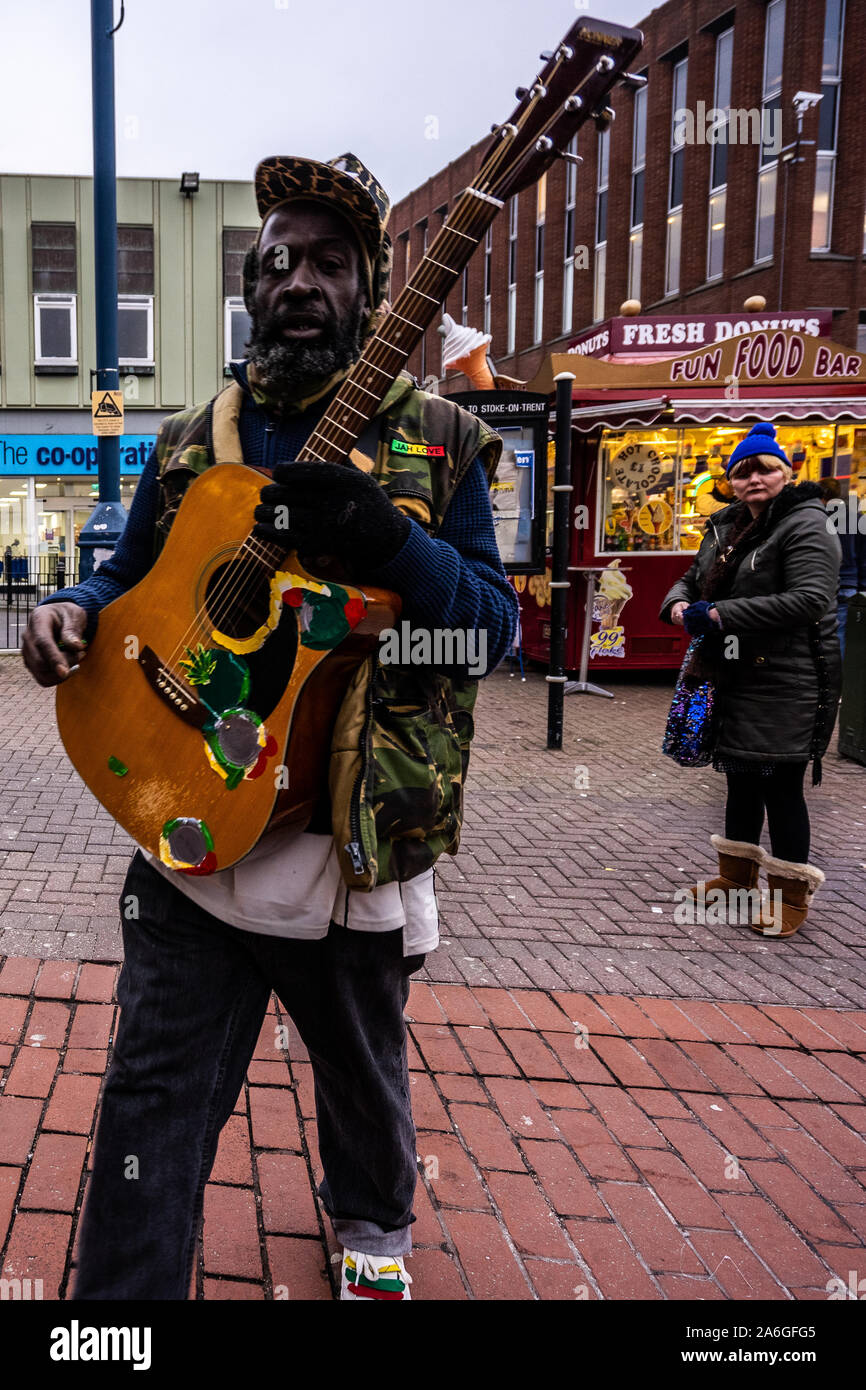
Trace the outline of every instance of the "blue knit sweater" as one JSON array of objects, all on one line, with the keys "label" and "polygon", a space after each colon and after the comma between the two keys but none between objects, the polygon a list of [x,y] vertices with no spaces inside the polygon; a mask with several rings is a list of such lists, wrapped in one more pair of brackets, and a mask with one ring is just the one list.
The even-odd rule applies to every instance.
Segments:
[{"label": "blue knit sweater", "polygon": [[[485,472],[478,457],[458,486],[435,540],[412,520],[409,537],[395,558],[375,572],[375,582],[399,593],[403,601],[403,618],[418,627],[486,631],[488,675],[513,646],[518,608],[516,595],[506,577],[498,551]],[[124,531],[112,555],[84,583],[55,592],[40,602],[74,601],[88,612],[86,639],[91,641],[102,608],[141,581],[151,567],[159,494],[155,449],[148,459],[135,492]],[[302,414],[279,419],[255,403],[246,381],[246,362],[233,371],[245,393],[238,425],[245,464],[272,468],[277,462],[293,460],[327,407],[327,397]]]}]

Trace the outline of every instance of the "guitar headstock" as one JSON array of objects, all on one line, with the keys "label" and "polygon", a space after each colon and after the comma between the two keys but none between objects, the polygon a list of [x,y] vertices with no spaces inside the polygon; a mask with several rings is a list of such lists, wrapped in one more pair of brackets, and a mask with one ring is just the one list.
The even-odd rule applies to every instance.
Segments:
[{"label": "guitar headstock", "polygon": [[643,79],[633,77],[626,70],[643,45],[643,33],[638,30],[587,17],[577,20],[554,52],[541,54],[546,64],[528,89],[517,88],[519,104],[506,122],[493,128],[494,137],[483,158],[483,190],[503,201],[535,183],[565,148],[581,126],[592,118],[600,124],[609,123],[612,114],[607,106],[607,96],[620,81],[643,86]]}]

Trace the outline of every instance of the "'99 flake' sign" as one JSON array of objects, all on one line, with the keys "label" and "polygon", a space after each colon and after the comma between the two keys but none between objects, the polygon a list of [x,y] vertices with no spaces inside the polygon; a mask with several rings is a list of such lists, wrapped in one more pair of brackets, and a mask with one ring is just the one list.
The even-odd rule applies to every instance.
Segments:
[{"label": "'99 flake' sign", "polygon": [[617,485],[627,490],[636,487],[647,491],[657,484],[668,462],[653,446],[646,444],[631,444],[624,447],[612,460],[612,473]]}]

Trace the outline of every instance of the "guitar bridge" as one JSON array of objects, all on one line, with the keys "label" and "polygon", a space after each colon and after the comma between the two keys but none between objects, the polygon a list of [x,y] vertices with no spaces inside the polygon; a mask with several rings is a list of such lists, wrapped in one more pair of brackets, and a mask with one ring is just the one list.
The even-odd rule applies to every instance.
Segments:
[{"label": "guitar bridge", "polygon": [[145,646],[140,653],[138,661],[154,693],[166,703],[181,720],[201,730],[211,717],[210,712],[191,689],[187,686],[162,663],[156,653],[149,646]]}]

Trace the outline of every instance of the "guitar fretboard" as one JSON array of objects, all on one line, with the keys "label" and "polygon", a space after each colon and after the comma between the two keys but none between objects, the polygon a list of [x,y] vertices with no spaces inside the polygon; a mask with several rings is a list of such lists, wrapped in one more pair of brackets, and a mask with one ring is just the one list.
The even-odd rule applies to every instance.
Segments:
[{"label": "guitar fretboard", "polygon": [[339,462],[346,458],[406,363],[495,217],[500,204],[469,189],[463,193],[382,324],[343,383],[341,389],[305,446],[300,457],[309,460]]}]

